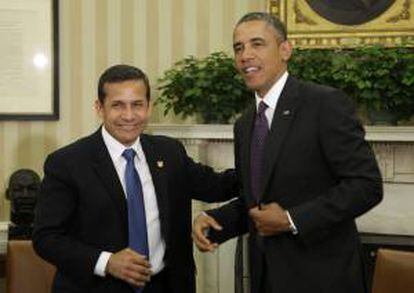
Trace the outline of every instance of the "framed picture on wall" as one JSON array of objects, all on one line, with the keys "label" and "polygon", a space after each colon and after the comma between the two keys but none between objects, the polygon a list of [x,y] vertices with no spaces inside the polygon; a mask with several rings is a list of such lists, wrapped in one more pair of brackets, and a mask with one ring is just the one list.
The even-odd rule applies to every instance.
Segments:
[{"label": "framed picture on wall", "polygon": [[58,12],[58,0],[0,0],[0,120],[57,120],[59,116],[59,85]]},{"label": "framed picture on wall", "polygon": [[268,0],[268,8],[270,12],[277,16],[286,24],[290,39],[296,47],[311,48],[322,48],[350,46],[350,47],[378,43],[391,46],[414,40],[414,0],[408,0],[287,0]]}]

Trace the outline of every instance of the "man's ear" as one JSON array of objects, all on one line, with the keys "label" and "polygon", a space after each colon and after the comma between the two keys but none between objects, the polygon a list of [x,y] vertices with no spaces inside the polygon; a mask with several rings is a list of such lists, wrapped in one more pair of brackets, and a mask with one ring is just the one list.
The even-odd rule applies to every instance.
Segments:
[{"label": "man's ear", "polygon": [[101,111],[103,106],[99,99],[96,99],[94,103],[94,108],[98,116],[101,117]]},{"label": "man's ear", "polygon": [[288,62],[292,54],[293,48],[292,44],[287,40],[285,41],[283,41],[280,45],[280,51],[281,57],[284,62]]}]

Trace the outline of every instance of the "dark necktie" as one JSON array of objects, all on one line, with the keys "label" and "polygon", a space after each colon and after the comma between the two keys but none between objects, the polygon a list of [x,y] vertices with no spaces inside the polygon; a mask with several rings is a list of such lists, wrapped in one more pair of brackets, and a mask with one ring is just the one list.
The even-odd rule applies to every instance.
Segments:
[{"label": "dark necktie", "polygon": [[[125,180],[127,197],[128,213],[128,224],[129,246],[132,249],[136,251],[140,254],[146,256],[149,261],[149,253],[146,220],[145,210],[142,187],[141,182],[134,163],[134,158],[136,154],[133,149],[127,149],[123,152],[122,156],[126,159],[127,163],[125,171]],[[141,292],[140,290],[135,292]]]},{"label": "dark necktie", "polygon": [[251,190],[253,198],[258,202],[259,202],[261,196],[260,193],[261,188],[260,184],[262,176],[263,169],[264,155],[264,147],[266,138],[269,132],[268,120],[265,115],[265,111],[268,106],[262,101],[260,101],[255,120],[254,127],[252,135],[251,148],[250,158],[251,172]]}]

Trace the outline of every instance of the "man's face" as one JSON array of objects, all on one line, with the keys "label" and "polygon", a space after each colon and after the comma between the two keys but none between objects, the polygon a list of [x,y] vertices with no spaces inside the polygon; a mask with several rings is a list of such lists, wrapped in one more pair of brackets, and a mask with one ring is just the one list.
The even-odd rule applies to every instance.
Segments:
[{"label": "man's face", "polygon": [[280,41],[280,36],[276,30],[265,22],[260,20],[254,20],[239,24],[234,30],[233,39],[233,46],[236,66],[243,77],[247,86],[258,93],[262,97],[266,94],[287,68],[287,62],[290,57],[292,50],[290,43],[287,41]]},{"label": "man's face", "polygon": [[107,83],[103,86],[106,94],[103,104],[96,100],[96,108],[98,113],[101,118],[106,129],[113,137],[125,146],[129,146],[133,144],[138,137],[143,131],[146,124],[150,116],[151,110],[151,106],[146,97],[147,90],[143,80],[132,80],[120,82]]}]

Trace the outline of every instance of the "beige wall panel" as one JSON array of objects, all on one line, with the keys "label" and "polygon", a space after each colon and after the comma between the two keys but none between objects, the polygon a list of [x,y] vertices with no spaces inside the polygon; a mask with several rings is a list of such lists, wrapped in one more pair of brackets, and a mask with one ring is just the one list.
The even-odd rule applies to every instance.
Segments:
[{"label": "beige wall panel", "polygon": [[147,1],[134,1],[133,16],[132,23],[134,31],[133,30],[134,36],[133,34],[132,44],[134,55],[134,64],[145,71],[147,71],[147,50],[146,41],[148,32],[147,31]]},{"label": "beige wall panel", "polygon": [[[3,190],[2,194],[4,195],[4,191],[7,186],[9,177],[13,171],[19,168],[19,164],[18,159],[19,158],[18,151],[18,142],[19,138],[18,127],[18,122],[2,122],[4,127],[3,138],[4,138],[1,142],[3,145],[3,164],[5,173],[2,175],[3,183]],[[4,217],[8,217],[8,204],[3,196],[2,215]]]},{"label": "beige wall panel", "polygon": [[83,66],[82,49],[82,25],[83,21],[81,9],[82,7],[82,0],[71,0],[70,15],[70,19],[71,35],[70,42],[68,45],[71,51],[70,62],[70,81],[71,95],[69,96],[70,102],[70,115],[69,117],[70,121],[71,137],[82,135],[82,119],[81,115],[82,111],[81,108],[83,106],[82,101],[82,89],[84,81],[82,77],[83,73],[82,70]]},{"label": "beige wall panel", "polygon": [[120,63],[121,61],[121,39],[122,33],[121,28],[122,30],[121,21],[121,5],[123,1],[115,0],[107,0],[107,35],[108,35],[107,39],[108,55],[107,54],[108,62],[108,66]]},{"label": "beige wall panel", "polygon": [[223,35],[223,41],[229,49],[230,51],[232,47],[232,39],[233,29],[234,25],[237,20],[237,17],[235,9],[235,5],[236,5],[235,1],[223,1],[222,7],[223,9],[223,18],[224,16],[222,33]]},{"label": "beige wall panel", "polygon": [[83,0],[81,9],[82,21],[81,25],[82,35],[81,41],[82,53],[82,68],[79,73],[82,78],[82,93],[79,102],[79,114],[81,115],[82,127],[81,135],[85,135],[91,132],[95,127],[94,123],[95,121],[95,114],[93,106],[93,103],[95,99],[96,77],[95,63],[96,57],[96,41],[95,37],[96,11],[95,9],[96,5],[96,0]]},{"label": "beige wall panel", "polygon": [[[40,174],[43,167],[43,163],[44,159],[47,154],[47,146],[56,146],[56,143],[52,141],[48,141],[47,137],[52,136],[53,141],[56,133],[46,133],[46,122],[39,122],[37,123],[31,123],[31,127],[30,136],[26,138],[26,141],[21,151],[28,153],[30,157],[27,166],[35,170]],[[27,147],[29,144],[29,148]]]},{"label": "beige wall panel", "polygon": [[[172,28],[173,8],[173,0],[163,0],[160,2],[158,22],[159,33],[158,37],[159,51],[159,67],[156,72],[161,72],[167,69],[171,66],[172,62],[172,39],[174,38]],[[155,83],[157,79],[153,79],[152,82]]]},{"label": "beige wall panel", "polygon": [[184,56],[192,55],[196,55],[197,51],[197,4],[198,0],[197,1],[191,0],[183,0],[184,6],[183,16],[184,26]]},{"label": "beige wall panel", "polygon": [[[17,132],[18,130],[16,152],[18,160],[16,165],[20,167],[18,168],[25,168],[23,167],[30,164],[30,152],[27,152],[28,141],[30,138],[31,126],[30,122],[22,122],[17,124]],[[33,145],[29,146],[33,148]]]},{"label": "beige wall panel", "polygon": [[209,1],[197,1],[197,14],[196,12],[197,20],[196,24],[197,26],[196,42],[197,48],[197,56],[203,57],[209,53],[210,53],[209,46],[209,16],[211,13],[209,9]]},{"label": "beige wall panel", "polygon": [[[95,53],[95,66],[96,72],[95,70],[96,79],[104,71],[107,66],[108,62],[108,47],[107,49],[108,38],[107,34],[108,28],[108,16],[107,9],[108,5],[106,0],[95,0],[99,2],[95,4],[95,39],[96,43],[95,48],[96,52]],[[95,98],[97,95],[95,90]]]},{"label": "beige wall panel", "polygon": [[132,64],[134,60],[134,49],[132,41],[134,36],[133,20],[134,12],[134,0],[123,0],[121,4],[121,30],[120,35],[121,33],[121,62],[127,64]]},{"label": "beige wall panel", "polygon": [[172,38],[171,42],[172,47],[171,49],[172,59],[172,63],[173,63],[184,57],[184,23],[185,25],[184,16],[184,0],[174,0],[172,5],[171,30]]},{"label": "beige wall panel", "polygon": [[53,145],[65,145],[72,137],[71,127],[70,123],[72,99],[73,95],[73,88],[71,83],[72,79],[71,77],[72,67],[72,52],[71,48],[72,38],[71,39],[72,29],[71,25],[72,21],[70,12],[71,6],[71,1],[60,1],[60,24],[59,30],[60,64],[59,63],[60,71],[60,82],[59,86],[60,98],[60,119],[56,122],[48,122],[48,124],[56,125],[59,135],[52,136],[49,128],[47,132],[44,132],[46,147]]},{"label": "beige wall panel", "polygon": [[228,45],[228,40],[224,40],[223,31],[224,22],[224,18],[223,1],[219,0],[210,0],[208,8],[210,11],[208,23],[209,25],[209,52],[224,51],[229,51]]}]

